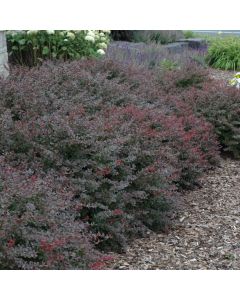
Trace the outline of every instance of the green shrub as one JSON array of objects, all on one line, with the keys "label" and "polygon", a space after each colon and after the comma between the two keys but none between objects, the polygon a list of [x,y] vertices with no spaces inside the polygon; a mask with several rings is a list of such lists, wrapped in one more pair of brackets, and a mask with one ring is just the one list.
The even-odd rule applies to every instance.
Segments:
[{"label": "green shrub", "polygon": [[177,62],[170,59],[162,59],[164,60],[160,61],[160,68],[164,70],[175,70],[179,68],[179,64]]},{"label": "green shrub", "polygon": [[189,38],[195,38],[196,36],[196,35],[193,31],[189,30],[185,31],[183,31],[184,38],[188,39]]},{"label": "green shrub", "polygon": [[44,60],[49,59],[61,59],[65,60],[70,59],[78,59],[84,57],[92,57],[99,56],[105,53],[104,51],[107,47],[109,40],[109,36],[108,32],[98,31],[66,31],[42,30],[38,31],[33,31],[7,32],[7,41],[9,52],[9,59],[11,63],[30,66],[35,66],[39,64]]},{"label": "green shrub", "polygon": [[232,37],[222,37],[212,38],[210,41],[210,45],[208,49],[208,53],[206,59],[207,63],[212,67],[226,70],[239,70],[240,68],[240,38],[231,36]]}]

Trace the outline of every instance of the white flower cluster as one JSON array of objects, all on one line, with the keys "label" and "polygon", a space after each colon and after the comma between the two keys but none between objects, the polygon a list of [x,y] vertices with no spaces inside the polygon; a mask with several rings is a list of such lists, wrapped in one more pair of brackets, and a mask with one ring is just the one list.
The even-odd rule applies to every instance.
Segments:
[{"label": "white flower cluster", "polygon": [[[29,35],[33,35],[38,33],[40,31],[38,30],[28,30],[27,33]],[[46,32],[50,35],[54,34],[56,32],[53,30],[46,30]]]},{"label": "white flower cluster", "polygon": [[53,30],[47,30],[47,33],[50,35],[54,34],[56,32]]},{"label": "white flower cluster", "polygon": [[75,38],[75,34],[73,32],[69,31],[68,31],[66,35],[69,39],[74,40]]},{"label": "white flower cluster", "polygon": [[86,33],[85,40],[95,44],[95,42],[98,49],[97,52],[100,55],[104,55],[105,53],[105,51],[103,50],[107,49],[107,45],[109,41],[108,38],[108,34],[111,32],[108,30],[100,30],[102,31],[96,30],[87,30]]},{"label": "white flower cluster", "polygon": [[105,51],[101,49],[98,49],[97,52],[98,54],[103,55],[105,54]]},{"label": "white flower cluster", "polygon": [[69,30],[65,30],[63,31],[59,31],[58,34],[63,37],[64,37],[64,42],[68,42],[69,40],[73,40],[77,37],[76,36],[77,31],[72,31],[74,30],[68,31]]},{"label": "white flower cluster", "polygon": [[39,30],[28,30],[27,33],[27,35],[32,35],[37,34]]},{"label": "white flower cluster", "polygon": [[232,78],[229,82],[231,86],[234,86],[238,89],[240,89],[240,72],[239,72],[235,74],[233,78],[233,80]]},{"label": "white flower cluster", "polygon": [[[90,42],[88,46],[96,50],[97,55],[104,55],[107,48],[108,47],[110,30],[60,30],[62,31],[56,30],[27,30],[29,31],[25,31],[29,36],[33,36],[39,33],[44,32],[48,34],[49,35],[57,35],[62,37],[62,39],[65,43],[69,43],[70,42],[76,38],[77,39],[79,33],[86,40],[84,41]],[[9,34],[15,35],[13,33],[9,31]]]}]

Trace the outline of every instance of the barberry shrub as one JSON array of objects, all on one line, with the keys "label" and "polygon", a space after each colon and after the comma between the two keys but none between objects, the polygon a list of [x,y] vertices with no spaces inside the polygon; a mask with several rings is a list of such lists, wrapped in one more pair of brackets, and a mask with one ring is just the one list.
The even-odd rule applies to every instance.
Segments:
[{"label": "barberry shrub", "polygon": [[217,135],[223,150],[232,155],[236,158],[240,159],[240,91],[234,87],[226,86],[226,82],[217,82],[213,80],[204,83],[202,89],[191,89],[179,95],[184,101],[190,105],[197,116],[204,116],[214,127],[216,135]]},{"label": "barberry shrub", "polygon": [[189,188],[195,184],[199,175],[217,161],[218,147],[212,126],[202,118],[194,115],[189,105],[178,99],[168,97],[161,89],[156,74],[148,70],[122,66],[110,61],[83,60],[61,64],[48,63],[37,69],[15,69],[8,81],[0,81],[0,147],[2,162],[1,191],[3,199],[1,209],[1,252],[0,263],[6,268],[101,268],[106,262],[106,257],[102,258],[96,248],[103,250],[122,250],[129,239],[142,234],[149,228],[153,230],[166,230],[167,212],[177,201],[178,194],[182,188]]},{"label": "barberry shrub", "polygon": [[204,117],[208,122],[212,123],[215,132],[221,145],[221,149],[239,160],[240,156],[240,132],[239,113],[240,91],[233,87],[227,85],[225,81],[215,80],[209,76],[209,71],[194,63],[187,63],[179,69],[175,70],[162,72],[157,71],[157,76],[161,91],[166,92],[165,98],[175,99],[175,102],[182,101],[189,106],[197,117]]},{"label": "barberry shrub", "polygon": [[188,61],[178,69],[170,70],[160,70],[158,73],[158,77],[159,83],[164,91],[171,94],[176,95],[185,90],[191,89],[193,87],[200,89],[202,89],[204,83],[209,81],[209,71],[205,68],[201,66],[196,62],[192,61]]},{"label": "barberry shrub", "polygon": [[68,179],[64,176],[53,172],[48,172],[48,174],[41,174],[20,164],[14,167],[8,163],[3,154],[0,158],[0,196],[1,200],[0,207],[0,269],[88,269],[93,264],[102,259],[102,255],[93,247],[102,237],[98,234],[92,234],[81,220],[76,219],[79,208],[69,200],[74,194]]}]

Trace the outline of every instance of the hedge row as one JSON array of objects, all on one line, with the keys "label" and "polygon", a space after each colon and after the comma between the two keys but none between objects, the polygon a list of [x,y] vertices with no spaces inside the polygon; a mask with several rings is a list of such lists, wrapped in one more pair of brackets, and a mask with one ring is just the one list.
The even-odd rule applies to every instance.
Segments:
[{"label": "hedge row", "polygon": [[1,200],[0,213],[1,217],[0,240],[0,265],[2,269],[70,269],[103,268],[108,259],[101,251],[112,250],[119,251],[123,249],[131,238],[144,234],[146,230],[164,230],[168,227],[167,216],[169,209],[174,207],[182,189],[194,186],[199,176],[218,161],[218,146],[213,126],[191,108],[190,101],[186,101],[188,90],[204,91],[208,80],[207,75],[192,65],[192,74],[189,73],[189,67],[182,71],[180,78],[174,72],[164,73],[166,80],[156,72],[103,60],[84,60],[64,63],[47,63],[39,68],[28,69],[16,68],[8,80],[0,82],[0,196]]}]

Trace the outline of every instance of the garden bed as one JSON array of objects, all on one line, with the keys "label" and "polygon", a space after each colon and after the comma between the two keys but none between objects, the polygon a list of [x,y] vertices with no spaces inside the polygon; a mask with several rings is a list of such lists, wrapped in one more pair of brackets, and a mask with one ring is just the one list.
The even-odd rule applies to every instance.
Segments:
[{"label": "garden bed", "polygon": [[[186,191],[201,185],[202,175],[218,165],[220,152],[226,151],[237,159],[240,155],[239,114],[239,91],[212,73],[205,65],[203,53],[195,50],[174,54],[162,50],[162,45],[124,44],[120,47],[109,47],[106,58],[60,61],[42,61],[41,65],[30,69],[26,67],[11,67],[11,75],[6,81],[0,80],[0,180],[1,214],[0,265],[1,269],[105,269],[111,259],[107,253],[123,253],[135,238],[146,237],[149,232],[156,232],[150,237],[168,237],[178,230],[175,226],[184,221],[190,210],[185,200]],[[95,37],[102,38],[101,33],[89,32],[84,39],[89,44]],[[67,35],[76,38],[74,32],[63,32]],[[200,210],[202,203],[199,198],[197,205]],[[30,32],[30,40],[37,34]],[[45,33],[40,32],[44,37],[51,38]],[[166,239],[167,252],[169,245]]]},{"label": "garden bed", "polygon": [[217,80],[221,80],[226,82],[227,85],[228,83],[233,77],[236,73],[235,71],[222,70],[211,68],[209,66],[209,72],[211,77]]},{"label": "garden bed", "polygon": [[[179,194],[182,189],[190,188],[196,184],[200,175],[218,161],[218,146],[212,126],[201,117],[197,117],[181,99],[168,98],[166,92],[171,87],[172,83],[162,84],[154,72],[133,66],[128,67],[109,60],[83,60],[74,62],[56,63],[47,63],[39,68],[16,68],[7,80],[1,82],[0,122],[2,130],[0,136],[1,154],[0,158],[1,178],[1,195],[2,237],[0,245],[3,257],[0,261],[2,268],[85,268],[98,267],[103,264],[104,255],[99,250],[123,251],[130,240],[138,236],[145,235],[147,230],[166,230],[168,222],[168,211],[177,205]],[[205,75],[192,66],[191,85],[205,80]],[[173,84],[189,82],[187,69],[180,81],[173,77]]]},{"label": "garden bed", "polygon": [[135,269],[141,270],[162,269],[172,270],[176,269],[181,270],[187,269],[191,270],[198,269],[240,269],[240,244],[239,240],[240,232],[239,224],[240,188],[239,184],[240,176],[240,162],[229,159],[221,159],[220,167],[201,178],[201,188],[184,194],[182,198],[182,208],[172,216],[174,219],[174,227],[168,233],[160,234],[149,233],[149,237],[143,239],[135,240],[128,248],[125,255],[116,256],[114,263],[110,267],[114,269],[122,269],[126,270]]}]

